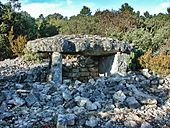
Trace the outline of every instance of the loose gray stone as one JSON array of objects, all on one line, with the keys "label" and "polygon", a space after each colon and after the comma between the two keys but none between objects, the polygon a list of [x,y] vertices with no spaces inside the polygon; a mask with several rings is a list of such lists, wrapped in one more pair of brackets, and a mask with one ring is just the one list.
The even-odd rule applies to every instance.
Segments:
[{"label": "loose gray stone", "polygon": [[112,120],[111,122],[110,120],[104,124],[102,128],[113,128]]},{"label": "loose gray stone", "polygon": [[74,113],[77,115],[81,115],[85,114],[86,110],[84,107],[80,107],[76,106],[73,108]]},{"label": "loose gray stone", "polygon": [[67,90],[68,91],[63,92],[62,94],[63,98],[67,101],[71,100],[72,98],[71,92]]},{"label": "loose gray stone", "polygon": [[[114,128],[136,127],[145,127],[149,126],[153,127],[158,126],[162,127],[169,126],[169,117],[168,113],[170,110],[170,97],[169,93],[170,77],[166,78],[163,78],[164,82],[159,82],[159,86],[151,86],[150,81],[159,80],[156,76],[147,77],[137,73],[131,73],[126,76],[122,76],[119,74],[114,74],[108,77],[102,77],[93,79],[86,83],[78,82],[75,84],[69,81],[64,84],[57,84],[53,82],[45,82],[43,83],[39,82],[33,83],[26,81],[23,82],[29,82],[22,84],[25,86],[21,89],[17,89],[20,85],[17,87],[15,82],[0,82],[1,87],[0,90],[1,91],[0,96],[1,100],[0,109],[0,127],[7,128],[23,128],[32,127],[39,124],[45,125],[52,121],[52,119],[56,120],[58,124],[57,128],[74,127],[91,127]],[[5,73],[12,76],[13,68],[8,64],[9,69],[4,71],[4,66],[0,67],[0,77]],[[138,102],[141,105],[140,109],[133,109],[138,107]],[[33,94],[33,98],[29,99],[30,93]],[[65,113],[74,113],[73,115],[69,116]],[[0,66],[1,64],[5,65],[6,61],[4,62],[0,62]],[[63,115],[63,117],[58,119],[58,115]],[[40,74],[35,78],[39,80]],[[147,121],[143,123],[139,126],[141,121]],[[30,99],[31,103],[30,107],[28,104]],[[20,78],[20,81],[23,81],[24,78]],[[71,95],[71,99],[69,96],[67,94]],[[26,103],[22,102],[23,99]],[[23,68],[23,64],[20,64]],[[33,81],[34,79],[34,74],[33,76]],[[76,115],[77,117],[73,116]]]},{"label": "loose gray stone", "polygon": [[159,80],[155,79],[156,80],[152,80],[151,83],[150,81],[151,85],[158,85],[159,84]]},{"label": "loose gray stone", "polygon": [[75,120],[77,116],[74,114],[68,114],[66,115],[67,123],[67,124],[73,126],[71,125],[75,125],[75,121],[77,120]]},{"label": "loose gray stone", "polygon": [[151,123],[145,122],[142,123],[140,128],[154,128],[149,124]]},{"label": "loose gray stone", "polygon": [[2,99],[5,95],[6,100],[8,100],[12,99],[13,92],[9,90],[5,90],[0,93],[4,93],[1,95],[3,95]]},{"label": "loose gray stone", "polygon": [[88,98],[84,98],[84,97],[77,96],[76,98],[75,96],[75,100],[79,106],[83,107],[84,106],[88,103],[86,102],[89,102],[89,99]]},{"label": "loose gray stone", "polygon": [[149,69],[143,69],[142,72],[142,74],[148,78],[152,76],[151,75],[149,72]]},{"label": "loose gray stone", "polygon": [[97,106],[98,109],[102,109],[100,108],[102,107],[100,103],[96,101],[96,102],[93,103]]},{"label": "loose gray stone", "polygon": [[74,84],[75,84],[76,87],[78,87],[83,83],[81,81],[77,80],[76,80]]},{"label": "loose gray stone", "polygon": [[13,99],[9,100],[8,103],[9,104],[15,105],[18,106],[23,106],[21,105],[25,104],[25,100],[24,100],[19,97],[15,95],[14,94]]},{"label": "loose gray stone", "polygon": [[161,78],[159,80],[159,84],[161,84],[161,85],[165,83],[165,80]]},{"label": "loose gray stone", "polygon": [[141,91],[136,88],[135,85],[131,84],[126,84],[127,88],[132,91],[134,92],[134,97],[137,97],[135,98],[140,97],[147,99],[153,98],[154,97]]},{"label": "loose gray stone", "polygon": [[4,126],[7,125],[7,122],[3,120],[0,120],[0,126]]},{"label": "loose gray stone", "polygon": [[45,116],[44,121],[48,123],[49,122],[52,120],[52,117],[46,117]]},{"label": "loose gray stone", "polygon": [[21,89],[25,86],[22,84],[15,84],[15,86],[17,89]]},{"label": "loose gray stone", "polygon": [[17,96],[16,96],[12,99],[14,99],[15,105],[19,106],[23,106],[21,105],[25,104],[25,100],[24,100],[21,98]]},{"label": "loose gray stone", "polygon": [[70,80],[72,79],[64,79],[63,82],[63,84],[70,85],[72,81]]},{"label": "loose gray stone", "polygon": [[10,112],[5,112],[1,114],[0,115],[0,119],[4,119],[9,118],[15,116]]},{"label": "loose gray stone", "polygon": [[63,104],[64,100],[62,96],[63,95],[57,94],[52,97],[52,102],[55,107],[56,107]]},{"label": "loose gray stone", "polygon": [[77,105],[74,99],[72,99],[70,100],[64,104],[64,107],[67,108],[72,108],[76,106]]},{"label": "loose gray stone", "polygon": [[59,114],[58,116],[58,120],[57,123],[58,127],[71,126],[75,124],[76,115],[74,114],[67,114],[63,115]]},{"label": "loose gray stone", "polygon": [[28,106],[31,106],[32,105],[36,102],[38,102],[38,100],[35,95],[34,95],[31,91],[25,99],[25,101],[26,101]]},{"label": "loose gray stone", "polygon": [[126,100],[127,105],[131,108],[136,108],[140,107],[140,106],[139,102],[134,98],[136,97],[128,97]]},{"label": "loose gray stone", "polygon": [[94,79],[89,79],[88,82],[92,85],[96,84],[95,83]]},{"label": "loose gray stone", "polygon": [[138,126],[136,122],[132,120],[128,121],[125,121],[124,124],[126,127],[134,128],[138,128]]},{"label": "loose gray stone", "polygon": [[126,98],[126,95],[120,90],[116,92],[113,96],[114,100],[119,102],[123,103]]},{"label": "loose gray stone", "polygon": [[96,117],[92,117],[88,120],[87,120],[85,124],[86,124],[86,126],[92,127],[92,128],[97,126],[98,124],[98,119],[94,118]]},{"label": "loose gray stone", "polygon": [[86,109],[90,111],[97,110],[97,106],[96,103],[91,103],[93,102],[89,101],[86,103]]}]

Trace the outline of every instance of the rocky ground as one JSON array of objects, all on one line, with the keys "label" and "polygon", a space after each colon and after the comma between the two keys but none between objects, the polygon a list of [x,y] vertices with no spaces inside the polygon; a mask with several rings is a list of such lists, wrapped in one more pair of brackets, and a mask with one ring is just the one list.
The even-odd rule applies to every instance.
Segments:
[{"label": "rocky ground", "polygon": [[40,64],[36,62],[32,61],[24,61],[24,59],[22,58],[18,58],[14,59],[7,59],[3,61],[0,61],[0,82],[6,82],[6,81],[10,82],[14,82],[21,83],[28,82],[45,81],[46,79],[47,71],[49,67],[48,66],[48,60],[45,60]]},{"label": "rocky ground", "polygon": [[125,76],[122,76],[115,74],[109,77],[102,77],[94,79],[90,79],[87,83],[83,83],[77,80],[74,82],[68,79],[63,81],[63,84],[55,84],[51,82],[43,82],[47,73],[47,63],[35,64],[32,62],[25,62],[21,59],[16,59],[12,60],[6,60],[0,63],[0,87],[1,91],[0,96],[0,127],[5,128],[28,128],[37,127],[48,128],[52,127],[61,128],[123,128],[170,128],[170,75],[164,78],[159,78],[155,76],[145,75],[138,73],[131,73]]}]

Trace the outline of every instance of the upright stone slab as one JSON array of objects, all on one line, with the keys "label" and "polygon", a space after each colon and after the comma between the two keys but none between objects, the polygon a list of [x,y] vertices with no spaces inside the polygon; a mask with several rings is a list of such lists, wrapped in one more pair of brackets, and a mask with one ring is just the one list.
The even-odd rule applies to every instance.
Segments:
[{"label": "upright stone slab", "polygon": [[119,51],[116,55],[115,53],[114,59],[112,64],[110,73],[112,74],[117,73],[118,73],[119,69],[119,64],[120,66],[119,62],[120,64],[119,60],[120,56],[120,52]]},{"label": "upright stone slab", "polygon": [[103,74],[106,76],[108,76],[112,74],[118,73],[122,75],[126,75],[128,69],[128,65],[127,61],[129,57],[129,54],[118,52],[114,55],[108,56],[106,56],[99,58],[99,71],[100,75]]},{"label": "upright stone slab", "polygon": [[124,53],[117,52],[117,54],[115,54],[114,60],[112,65],[110,73],[112,74],[117,73],[121,74],[122,75],[126,75],[127,73],[128,67],[128,63],[127,63],[129,56],[128,54]]},{"label": "upright stone slab", "polygon": [[61,54],[58,52],[53,52],[52,57],[51,72],[50,80],[55,82],[56,83],[62,83],[62,54]]}]

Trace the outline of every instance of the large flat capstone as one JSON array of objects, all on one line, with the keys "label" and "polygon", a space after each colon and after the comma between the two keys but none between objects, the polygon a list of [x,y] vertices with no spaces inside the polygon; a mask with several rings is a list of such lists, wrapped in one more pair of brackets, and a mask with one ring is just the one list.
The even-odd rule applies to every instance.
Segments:
[{"label": "large flat capstone", "polygon": [[80,35],[56,35],[56,36],[38,39],[32,41],[28,41],[26,48],[31,51],[36,53],[39,52],[58,52],[63,53],[76,54],[78,53],[84,55],[92,55],[96,56],[101,55],[116,54],[114,53],[121,52],[126,53],[130,51],[131,51],[132,47],[128,43],[121,41],[116,40],[111,38],[102,37],[98,36]]}]

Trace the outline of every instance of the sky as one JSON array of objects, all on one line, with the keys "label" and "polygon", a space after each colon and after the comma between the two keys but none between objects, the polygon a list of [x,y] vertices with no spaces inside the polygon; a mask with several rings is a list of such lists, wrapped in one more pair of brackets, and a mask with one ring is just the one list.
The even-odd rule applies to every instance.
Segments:
[{"label": "sky", "polygon": [[[49,15],[47,14],[59,13],[63,15],[68,17],[79,14],[79,13],[83,6],[86,6],[90,8],[92,12],[93,15],[97,9],[103,10],[105,9],[109,9],[118,10],[121,6],[122,4],[127,3],[134,8],[135,11],[140,11],[142,15],[143,13],[143,12],[147,11],[151,14],[166,13],[167,11],[167,7],[170,7],[170,0],[18,0],[21,1],[21,9],[22,11],[26,11],[32,16],[36,18],[41,14],[42,14],[45,16]],[[0,0],[2,2],[7,1],[5,0]]]}]

